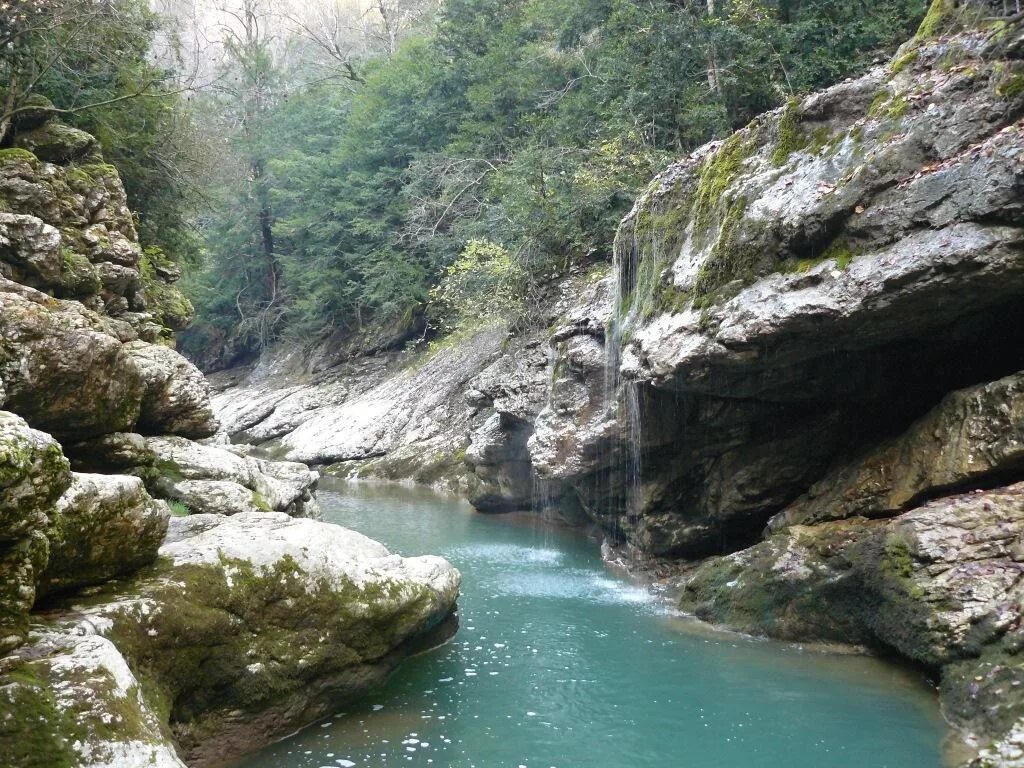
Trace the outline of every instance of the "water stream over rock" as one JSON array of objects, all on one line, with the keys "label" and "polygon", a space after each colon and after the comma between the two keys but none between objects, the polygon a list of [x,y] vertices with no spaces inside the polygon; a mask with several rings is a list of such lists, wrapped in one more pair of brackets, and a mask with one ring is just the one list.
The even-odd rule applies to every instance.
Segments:
[{"label": "water stream over rock", "polygon": [[830,655],[708,630],[672,612],[649,591],[610,572],[598,557],[598,543],[530,516],[489,517],[472,513],[466,504],[418,490],[339,485],[320,494],[327,519],[371,535],[401,554],[441,553],[462,570],[461,631],[450,644],[407,662],[385,685],[338,716],[242,761],[236,768],[319,768],[323,766],[433,765],[457,768],[528,767],[735,768],[938,768],[943,729],[934,692],[913,674],[864,657]]}]

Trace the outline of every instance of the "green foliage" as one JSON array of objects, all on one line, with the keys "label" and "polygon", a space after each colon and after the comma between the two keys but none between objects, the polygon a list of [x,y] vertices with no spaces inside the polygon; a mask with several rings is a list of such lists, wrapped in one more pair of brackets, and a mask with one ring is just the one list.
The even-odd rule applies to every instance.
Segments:
[{"label": "green foliage", "polygon": [[471,240],[458,259],[447,267],[439,283],[431,290],[430,298],[435,308],[437,320],[446,332],[478,325],[488,320],[499,318],[508,318],[522,309],[525,286],[525,275],[521,267],[507,250],[501,246],[487,241]]},{"label": "green foliage", "polygon": [[[285,97],[270,99],[259,136],[281,280],[270,335],[306,339],[321,333],[367,334],[369,328],[413,328],[425,315],[429,332],[444,333],[477,319],[485,309],[514,314],[548,279],[573,265],[608,261],[617,225],[651,177],[670,160],[738,127],[765,110],[787,104],[779,136],[778,161],[806,145],[822,150],[829,137],[804,136],[798,127],[797,96],[856,73],[869,65],[880,49],[893,49],[913,33],[924,12],[917,0],[868,0],[856,6],[839,3],[763,3],[756,0],[727,0],[714,6],[659,0],[446,0],[435,28],[406,40],[391,55],[360,63],[361,83],[330,81],[292,87]],[[200,320],[182,343],[189,351],[251,347],[252,292],[268,278],[254,257],[253,198],[242,173],[221,186],[213,214],[206,223],[207,266],[187,282]],[[733,137],[707,161],[692,210],[700,226],[728,213],[718,202],[749,150],[743,139]],[[649,245],[668,253],[672,210],[652,214]],[[654,295],[661,269],[649,264],[643,277],[644,303]],[[509,287],[495,302],[494,285]]]}]

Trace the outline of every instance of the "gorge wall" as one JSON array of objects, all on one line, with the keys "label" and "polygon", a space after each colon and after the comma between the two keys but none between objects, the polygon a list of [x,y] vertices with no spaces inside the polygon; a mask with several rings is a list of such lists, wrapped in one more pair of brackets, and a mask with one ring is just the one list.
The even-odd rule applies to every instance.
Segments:
[{"label": "gorge wall", "polygon": [[940,676],[945,714],[976,752],[972,766],[1024,765],[1024,703],[1020,691],[1024,541],[1024,36],[1019,19],[992,19],[989,5],[936,0],[918,34],[887,65],[769,113],[727,139],[704,146],[656,177],[619,228],[612,271],[581,272],[550,288],[535,331],[520,334],[490,327],[432,353],[391,353],[339,362],[322,353],[292,356],[284,373],[281,353],[221,379],[232,386],[214,399],[231,432],[276,448],[287,458],[325,464],[346,475],[420,481],[461,490],[484,512],[546,506],[573,510],[599,526],[635,565],[672,561],[682,608],[726,627],[788,639],[852,642],[906,658]]},{"label": "gorge wall", "polygon": [[181,767],[221,764],[329,714],[385,676],[403,657],[452,635],[460,573],[438,557],[401,558],[355,532],[301,517],[315,513],[318,475],[302,464],[266,461],[220,439],[205,377],[173,349],[173,332],[190,322],[192,307],[174,285],[180,271],[159,249],[141,248],[117,170],[104,163],[95,138],[55,120],[53,105],[40,101],[20,114],[8,147],[0,148],[0,764],[7,766]]}]

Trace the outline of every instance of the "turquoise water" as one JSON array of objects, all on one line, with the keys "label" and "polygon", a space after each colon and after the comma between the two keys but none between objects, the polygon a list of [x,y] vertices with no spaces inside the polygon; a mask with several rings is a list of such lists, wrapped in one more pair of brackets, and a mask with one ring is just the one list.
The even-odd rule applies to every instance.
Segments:
[{"label": "turquoise water", "polygon": [[386,684],[335,718],[312,727],[241,762],[245,768],[319,768],[323,766],[424,766],[469,768],[938,768],[943,730],[934,693],[913,675],[867,658],[829,655],[697,628],[640,588],[609,571],[598,556],[598,543],[527,517],[507,518],[476,515],[462,502],[399,488],[338,486],[320,493],[326,519],[363,532],[403,554],[441,553],[462,570],[461,629],[450,644],[407,661]]}]

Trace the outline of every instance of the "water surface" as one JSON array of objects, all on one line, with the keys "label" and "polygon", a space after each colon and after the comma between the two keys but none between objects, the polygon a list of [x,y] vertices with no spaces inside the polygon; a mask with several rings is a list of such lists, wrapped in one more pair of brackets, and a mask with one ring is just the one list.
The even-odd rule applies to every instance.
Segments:
[{"label": "water surface", "polygon": [[609,571],[600,559],[596,541],[530,519],[477,516],[464,503],[419,490],[343,485],[319,494],[326,519],[363,532],[404,555],[439,553],[462,570],[461,629],[450,644],[407,661],[386,684],[339,715],[242,761],[243,768],[319,768],[323,766],[428,766],[465,768],[938,768],[943,730],[934,693],[915,676],[872,659],[823,654],[724,633],[698,631],[646,591]]}]

